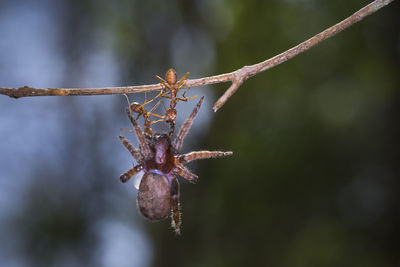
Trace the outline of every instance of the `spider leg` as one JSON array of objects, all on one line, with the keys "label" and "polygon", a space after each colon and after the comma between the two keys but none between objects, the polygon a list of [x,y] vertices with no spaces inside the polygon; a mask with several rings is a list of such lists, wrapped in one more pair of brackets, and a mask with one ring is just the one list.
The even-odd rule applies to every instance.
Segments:
[{"label": "spider leg", "polygon": [[121,135],[119,135],[119,137],[122,143],[125,147],[131,154],[136,161],[137,162],[141,162],[143,160],[143,156],[141,155],[140,151],[135,148],[126,138]]},{"label": "spider leg", "polygon": [[140,127],[137,123],[137,122],[132,116],[130,109],[127,109],[127,112],[130,120],[134,128],[136,135],[138,139],[140,148],[143,153],[144,157],[147,158],[151,157],[152,152],[151,151],[147,143],[144,135]]},{"label": "spider leg", "polygon": [[120,131],[126,133],[127,132],[132,133],[135,132],[131,129],[126,129],[120,128]]},{"label": "spider leg", "polygon": [[126,183],[131,177],[143,169],[143,167],[140,163],[140,165],[137,165],[127,171],[120,176],[120,180],[122,183]]},{"label": "spider leg", "polygon": [[198,110],[199,110],[204,98],[204,96],[203,96],[198,103],[188,118],[184,123],[181,128],[175,140],[174,141],[173,146],[177,154],[179,152],[182,146],[184,138],[190,128],[193,121],[193,120],[197,114]]},{"label": "spider leg", "polygon": [[173,170],[176,173],[187,180],[192,183],[196,183],[198,179],[198,176],[193,173],[187,168],[181,164],[178,163]]},{"label": "spider leg", "polygon": [[131,122],[135,131],[136,135],[138,139],[140,150],[141,150],[144,157],[147,158],[151,157],[152,153],[147,143],[144,135],[140,127],[137,123],[137,122],[132,116],[129,100],[126,94],[125,95],[126,99],[127,98],[128,103],[128,107],[129,107],[126,111]]},{"label": "spider leg", "polygon": [[170,197],[171,203],[171,225],[173,229],[174,229],[176,234],[180,235],[181,218],[180,207],[179,198],[180,194],[179,189],[179,183],[177,179],[173,176],[171,183],[171,199]]},{"label": "spider leg", "polygon": [[203,159],[213,158],[216,157],[229,156],[233,154],[233,152],[231,151],[226,152],[220,151],[195,151],[193,152],[187,153],[182,155],[176,156],[177,161],[182,164],[190,162],[194,160]]}]

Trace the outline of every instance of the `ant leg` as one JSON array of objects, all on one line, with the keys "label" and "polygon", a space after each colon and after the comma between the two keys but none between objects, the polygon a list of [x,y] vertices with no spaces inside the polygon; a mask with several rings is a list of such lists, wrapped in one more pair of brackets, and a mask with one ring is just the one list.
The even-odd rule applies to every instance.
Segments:
[{"label": "ant leg", "polygon": [[179,183],[177,179],[173,175],[173,178],[171,182],[171,199],[170,197],[171,203],[171,225],[173,229],[174,229],[176,234],[180,235],[181,218],[180,207],[179,199],[180,195],[179,190]]},{"label": "ant leg", "polygon": [[149,126],[155,123],[162,121],[164,121],[165,117],[165,115],[160,115],[152,112],[157,109],[160,104],[164,102],[161,99],[147,114],[147,118],[150,118],[148,117],[153,116],[159,118],[158,120],[152,121],[149,123]]},{"label": "ant leg", "polygon": [[182,164],[190,162],[194,160],[203,159],[205,159],[217,157],[229,156],[233,154],[233,152],[231,151],[226,152],[220,151],[195,151],[189,153],[177,156],[177,161]]},{"label": "ant leg", "polygon": [[155,75],[155,76],[165,88],[171,90],[171,87],[166,80],[165,80],[159,76],[157,75]]},{"label": "ant leg", "polygon": [[122,143],[125,147],[131,154],[136,161],[137,162],[141,162],[143,160],[143,156],[141,155],[140,151],[135,148],[126,138],[121,135],[119,135],[119,137]]},{"label": "ant leg", "polygon": [[178,163],[174,169],[175,174],[176,173],[187,180],[192,183],[196,183],[198,179],[198,176],[193,173],[187,168],[184,166]]},{"label": "ant leg", "polygon": [[190,73],[188,71],[177,83],[176,88],[178,93],[179,90],[182,86],[184,82]]},{"label": "ant leg", "polygon": [[165,115],[161,115],[153,113],[148,113],[149,116],[154,116],[161,119],[162,120],[158,120],[158,121],[162,121],[165,117]]},{"label": "ant leg", "polygon": [[[176,88],[175,86],[176,90],[176,94],[178,94],[179,91],[183,85],[186,79],[189,74],[189,72],[187,72],[177,83]],[[187,87],[182,95],[183,98],[185,98],[185,93],[190,89],[188,88]]]},{"label": "ant leg", "polygon": [[150,158],[152,154],[152,153],[147,143],[144,135],[140,127],[132,116],[129,100],[126,94],[124,94],[127,99],[129,108],[126,111],[131,122],[135,131],[136,135],[138,139],[140,149],[142,153],[145,158]]},{"label": "ant leg", "polygon": [[124,173],[120,176],[120,180],[122,183],[126,183],[131,177],[143,169],[143,166],[141,165],[137,165],[135,166]]},{"label": "ant leg", "polygon": [[158,122],[164,121],[164,119],[160,119],[155,121],[150,122],[150,126],[151,125]]},{"label": "ant leg", "polygon": [[184,138],[192,124],[193,120],[197,114],[198,110],[199,110],[202,103],[204,99],[204,96],[203,96],[198,103],[188,118],[184,123],[181,128],[175,140],[174,141],[173,146],[177,154],[179,152],[183,143]]},{"label": "ant leg", "polygon": [[[184,101],[188,101],[186,100],[197,98],[197,96],[185,97],[183,93],[182,98],[176,98],[179,100]],[[184,94],[186,92],[185,90]]]},{"label": "ant leg", "polygon": [[163,118],[166,116],[163,116],[153,113],[158,107],[162,102],[163,104],[162,100],[161,100],[157,102],[149,112],[147,112],[147,115],[150,116],[150,115],[161,118]]},{"label": "ant leg", "polygon": [[142,103],[142,107],[143,107],[148,104],[152,102],[156,99],[162,95],[162,92],[159,93],[154,97],[150,100],[148,102],[146,99],[146,91],[145,94],[145,100],[143,104]]}]

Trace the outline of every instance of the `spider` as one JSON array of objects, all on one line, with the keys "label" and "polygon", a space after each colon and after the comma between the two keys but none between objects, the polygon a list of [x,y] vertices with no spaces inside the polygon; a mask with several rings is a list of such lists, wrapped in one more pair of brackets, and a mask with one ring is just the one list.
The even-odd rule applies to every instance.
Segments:
[{"label": "spider", "polygon": [[177,174],[194,184],[199,178],[183,165],[196,159],[204,159],[232,155],[234,152],[210,151],[196,151],[184,154],[178,154],[181,149],[184,139],[203,101],[204,95],[194,108],[190,115],[183,124],[176,138],[172,141],[168,134],[160,134],[146,135],[133,117],[131,112],[131,108],[126,109],[128,116],[132,124],[139,143],[139,149],[136,149],[126,138],[121,135],[119,137],[122,143],[138,163],[120,176],[121,182],[126,183],[134,174],[144,174],[138,187],[137,204],[139,211],[143,216],[151,221],[155,221],[165,219],[171,214],[172,226],[176,234],[180,234],[181,220],[179,197],[180,193],[179,187],[179,183],[175,175]]}]

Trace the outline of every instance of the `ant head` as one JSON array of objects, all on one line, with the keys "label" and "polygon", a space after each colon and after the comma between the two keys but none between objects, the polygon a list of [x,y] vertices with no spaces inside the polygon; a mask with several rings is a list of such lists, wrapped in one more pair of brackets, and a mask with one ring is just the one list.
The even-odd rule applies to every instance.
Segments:
[{"label": "ant head", "polygon": [[137,102],[133,102],[130,106],[130,108],[133,112],[140,113],[140,110],[141,104],[140,104]]}]

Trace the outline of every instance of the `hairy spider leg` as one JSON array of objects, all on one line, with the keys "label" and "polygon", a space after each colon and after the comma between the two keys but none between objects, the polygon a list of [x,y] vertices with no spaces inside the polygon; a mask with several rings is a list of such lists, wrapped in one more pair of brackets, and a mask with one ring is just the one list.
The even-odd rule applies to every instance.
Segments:
[{"label": "hairy spider leg", "polygon": [[143,156],[140,152],[140,151],[135,148],[126,138],[121,135],[119,135],[119,137],[122,143],[125,147],[131,154],[136,161],[137,162],[141,162],[143,160]]},{"label": "hairy spider leg", "polygon": [[196,183],[198,179],[198,176],[190,171],[190,170],[181,164],[178,163],[174,169],[175,174],[176,173],[187,180],[192,183]]},{"label": "hairy spider leg", "polygon": [[179,199],[180,195],[179,188],[179,183],[176,177],[172,176],[171,187],[171,225],[173,229],[174,229],[176,234],[180,235],[181,219],[180,204]]},{"label": "hairy spider leg", "polygon": [[152,154],[152,153],[147,143],[144,135],[140,127],[132,116],[130,109],[127,109],[127,112],[130,120],[134,128],[136,135],[138,139],[139,145],[140,147],[144,157],[146,158],[150,158]]},{"label": "hairy spider leg", "polygon": [[120,176],[120,180],[122,183],[126,183],[131,177],[143,169],[143,167],[140,163],[140,165],[137,165],[127,171]]},{"label": "hairy spider leg", "polygon": [[136,135],[138,139],[140,150],[142,153],[142,154],[146,159],[151,157],[152,155],[150,148],[147,143],[144,135],[140,127],[132,116],[129,100],[126,94],[124,94],[128,102],[128,107],[129,107],[126,111],[131,122],[135,131]]},{"label": "hairy spider leg", "polygon": [[184,139],[187,133],[191,126],[193,121],[199,110],[204,99],[204,96],[203,96],[195,107],[190,115],[186,120],[182,126],[176,138],[173,143],[173,146],[177,154],[179,152],[182,146],[183,142]]},{"label": "hairy spider leg", "polygon": [[182,164],[190,162],[194,160],[203,159],[213,158],[218,157],[229,156],[233,154],[233,152],[231,151],[226,152],[220,151],[196,151],[177,156],[176,157],[177,161]]}]

